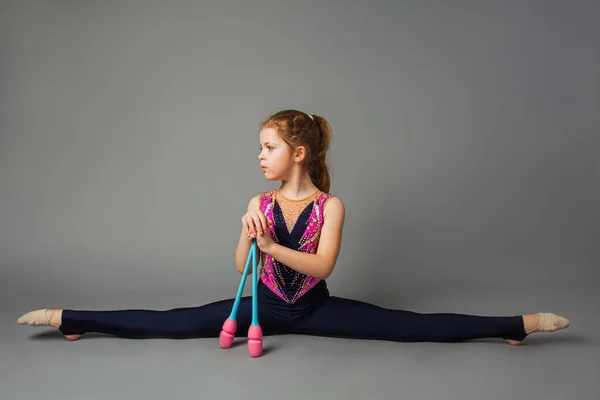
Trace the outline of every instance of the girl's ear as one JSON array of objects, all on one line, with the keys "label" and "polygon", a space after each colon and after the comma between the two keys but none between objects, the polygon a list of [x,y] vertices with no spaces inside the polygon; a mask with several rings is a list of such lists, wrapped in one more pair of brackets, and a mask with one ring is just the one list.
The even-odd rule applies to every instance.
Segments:
[{"label": "girl's ear", "polygon": [[297,147],[295,153],[295,158],[297,157],[296,163],[303,161],[306,156],[306,148],[302,145],[301,145]]}]

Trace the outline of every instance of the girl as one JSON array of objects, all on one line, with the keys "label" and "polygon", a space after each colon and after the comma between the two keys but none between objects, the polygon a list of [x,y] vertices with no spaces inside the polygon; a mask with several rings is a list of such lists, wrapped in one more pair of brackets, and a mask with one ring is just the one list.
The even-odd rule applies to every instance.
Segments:
[{"label": "girl", "polygon": [[[260,277],[258,287],[259,319],[264,335],[285,334],[301,334],[348,338],[412,342],[421,341],[456,342],[479,338],[502,338],[512,345],[518,345],[532,332],[549,332],[567,328],[570,321],[552,313],[544,313],[510,316],[481,316],[445,313],[425,314],[386,308],[360,301],[330,296],[326,283],[334,268],[340,250],[345,213],[343,202],[329,193],[330,179],[326,158],[331,139],[331,129],[325,118],[293,110],[284,110],[269,117],[261,126],[259,162],[266,180],[282,182],[280,187],[252,198],[242,219],[242,229],[235,255],[236,268],[242,274],[252,241],[256,239],[261,262]],[[68,340],[75,340],[87,332],[100,332],[128,338],[185,338],[218,337],[231,310],[234,298],[194,307],[165,310],[118,310],[100,311],[45,309],[29,312],[18,319],[18,324],[57,327]],[[238,332],[246,332],[251,322],[251,296],[242,298],[238,310]]]}]

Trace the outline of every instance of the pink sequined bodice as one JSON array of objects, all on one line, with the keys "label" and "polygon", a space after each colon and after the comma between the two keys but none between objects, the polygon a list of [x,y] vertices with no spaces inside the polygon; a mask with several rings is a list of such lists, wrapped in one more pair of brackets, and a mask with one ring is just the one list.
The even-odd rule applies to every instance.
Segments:
[{"label": "pink sequined bodice", "polygon": [[[314,199],[302,211],[295,221],[286,221],[284,215],[288,214],[276,198],[276,191],[259,193],[260,211],[273,223],[270,228],[270,235],[276,243],[295,250],[313,254],[317,252],[323,220],[323,210],[326,202],[332,195],[317,190]],[[265,285],[287,303],[294,303],[304,294],[318,283],[321,279],[302,274],[281,263],[268,254],[263,254],[261,260],[262,264],[260,278]],[[289,231],[288,226],[294,227]]]}]

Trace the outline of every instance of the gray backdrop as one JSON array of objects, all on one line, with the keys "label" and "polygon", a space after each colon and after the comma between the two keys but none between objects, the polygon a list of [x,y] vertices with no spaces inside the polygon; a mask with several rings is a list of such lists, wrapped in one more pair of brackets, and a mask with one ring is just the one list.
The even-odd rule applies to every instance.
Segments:
[{"label": "gray backdrop", "polygon": [[[596,1],[259,1],[252,2],[132,1],[0,1],[0,292],[4,325],[9,327],[15,364],[3,366],[6,378],[28,375],[36,362],[19,357],[33,331],[15,324],[18,315],[35,308],[167,308],[196,305],[234,296],[240,277],[234,267],[234,253],[248,199],[279,185],[265,180],[257,164],[259,122],[279,109],[296,108],[328,118],[334,130],[329,162],[333,171],[331,192],[343,200],[347,210],[342,250],[334,273],[327,282],[333,294],[421,312],[460,312],[496,315],[550,311],[572,318],[583,306],[596,315],[600,254],[598,249],[600,189],[600,3]],[[296,358],[321,339],[300,337],[269,357]],[[571,376],[572,383],[587,394],[598,364],[588,359],[587,372]],[[214,352],[213,365],[223,358],[215,342],[195,341],[188,349]],[[54,343],[67,351],[109,339]],[[328,341],[323,353],[333,346],[364,348],[362,341]],[[144,353],[156,362],[163,341],[151,341]],[[16,391],[6,399],[46,392],[40,380],[31,393]],[[253,365],[242,348],[234,353],[249,369]],[[403,347],[372,343],[383,354]],[[454,346],[449,366],[463,360]],[[116,344],[98,346],[96,358]],[[285,349],[306,339],[290,356]],[[39,370],[39,379],[50,379],[46,370]],[[380,387],[395,387],[393,378]],[[578,326],[585,327],[584,311]]]}]

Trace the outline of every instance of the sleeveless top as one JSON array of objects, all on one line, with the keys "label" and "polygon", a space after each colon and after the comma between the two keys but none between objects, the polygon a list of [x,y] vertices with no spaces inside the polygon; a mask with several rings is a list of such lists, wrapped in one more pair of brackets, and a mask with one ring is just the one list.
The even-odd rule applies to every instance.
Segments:
[{"label": "sleeveless top", "polygon": [[[307,253],[313,254],[317,252],[323,221],[323,212],[325,204],[333,195],[318,190],[305,199],[297,200],[286,199],[277,189],[267,192],[263,192],[259,194],[260,211],[272,222],[269,232],[274,242],[289,248]],[[262,265],[260,273],[260,279],[266,286],[280,298],[289,304],[295,303],[298,299],[322,280],[317,278],[300,273],[281,263],[270,255],[263,253],[261,259]]]}]

